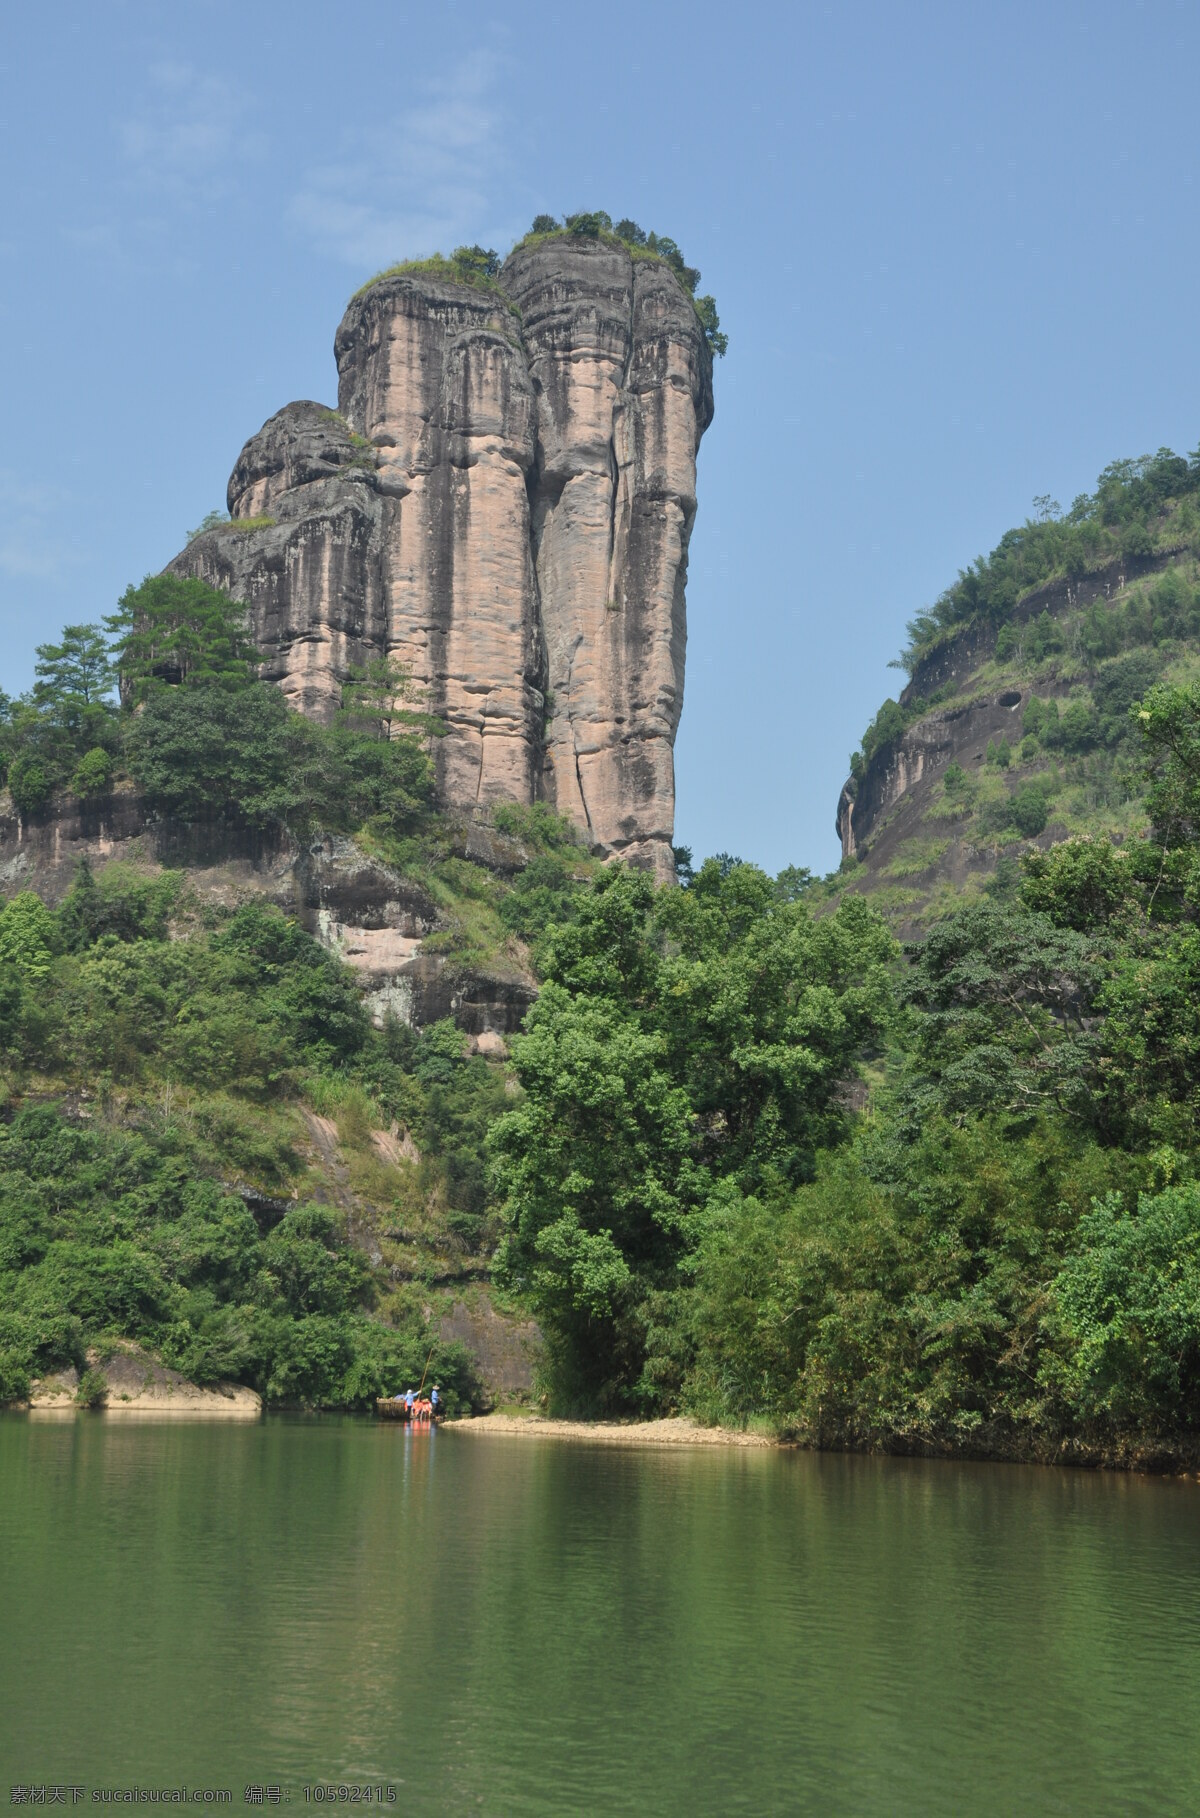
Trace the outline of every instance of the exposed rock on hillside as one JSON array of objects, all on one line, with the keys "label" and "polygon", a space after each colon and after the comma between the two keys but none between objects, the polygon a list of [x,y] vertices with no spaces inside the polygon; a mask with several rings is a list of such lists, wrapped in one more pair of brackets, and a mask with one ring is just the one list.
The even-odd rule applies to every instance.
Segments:
[{"label": "exposed rock on hillside", "polygon": [[[116,1340],[103,1353],[92,1347],[85,1356],[89,1369],[102,1375],[103,1384],[97,1404],[108,1414],[256,1419],[262,1412],[262,1398],[251,1388],[228,1382],[202,1388],[160,1362],[140,1346],[128,1340]],[[29,1405],[35,1411],[72,1412],[76,1406],[81,1376],[73,1365],[31,1383]]]},{"label": "exposed rock on hillside", "polygon": [[859,857],[891,808],[918,790],[922,783],[931,784],[955,760],[972,764],[982,762],[989,742],[1020,737],[1020,707],[1030,691],[1013,686],[929,712],[906,730],[899,738],[881,749],[861,780],[851,778],[844,787],[838,804],[837,827],[844,857]]},{"label": "exposed rock on hillside", "polygon": [[531,521],[549,695],[544,772],[544,794],[606,849],[668,870],[674,807],[673,745],[682,705],[686,635],[684,600],[688,543],[696,509],[696,451],[712,415],[711,360],[691,302],[664,265],[631,259],[624,250],[580,240],[517,250],[504,267],[503,280],[522,311],[525,344],[537,398],[537,445]]},{"label": "exposed rock on hillside", "polygon": [[[996,657],[997,627],[987,623],[969,626],[918,664],[899,699],[905,710],[932,694],[950,695],[956,704],[920,717],[898,739],[879,746],[861,777],[848,779],[839,797],[836,824],[844,858],[863,854],[883,815],[921,783],[951,762],[980,759],[989,739],[1010,736],[1021,721],[1017,710],[1032,691],[1030,684],[976,693],[966,702],[958,698]],[[1057,619],[1097,603],[1118,600],[1136,583],[1177,565],[1181,551],[1172,549],[1160,555],[1125,559],[1087,577],[1053,583],[1030,592],[1013,608],[1012,623],[1019,628],[1045,612]],[[1043,679],[1042,693],[1065,694],[1070,684],[1053,675]]]},{"label": "exposed rock on hillside", "polygon": [[250,604],[254,639],[267,656],[263,674],[279,683],[294,708],[318,718],[328,717],[337,702],[342,676],[386,648],[387,622],[377,553],[383,531],[383,502],[374,485],[375,453],[355,444],[346,425],[325,407],[304,401],[290,405],[275,415],[241,451],[228,487],[232,522],[194,539],[170,567],[176,572],[194,574]]},{"label": "exposed rock on hillside", "polygon": [[1200,637],[1200,568],[1188,550],[1169,548],[1031,591],[1016,602],[1001,639],[994,624],[977,622],[939,643],[890,710],[890,735],[871,742],[839,796],[836,827],[842,844],[844,887],[869,894],[907,936],[917,934],[947,892],[979,889],[1004,856],[1015,857],[1031,843],[1046,845],[1077,833],[1132,838],[1144,828],[1143,788],[1128,708],[1155,682],[1192,679]]},{"label": "exposed rock on hillside", "polygon": [[692,302],[667,265],[605,242],[554,237],[516,250],[501,272],[501,290],[477,289],[418,271],[385,276],[353,298],[336,336],[339,412],[302,402],[278,412],[242,450],[229,484],[230,523],[193,539],[171,569],[197,575],[247,602],[266,670],[300,711],[327,718],[349,668],[384,653],[409,666],[422,707],[443,719],[448,735],[433,742],[441,800],[455,809],[544,798],[573,819],[596,848],[670,875],[674,806],[673,747],[683,696],[687,548],[696,507],[696,450],[712,415],[711,356]]},{"label": "exposed rock on hillside", "polygon": [[[261,831],[148,819],[138,795],[125,793],[81,803],[67,799],[34,818],[0,813],[0,892],[33,889],[50,905],[63,900],[83,858],[98,869],[111,862],[128,862],[151,874],[167,867],[187,869],[189,887],[201,898],[227,907],[258,897],[292,913],[306,930],[349,964],[358,976],[368,1008],[379,1024],[389,1013],[418,1028],[450,1016],[472,1038],[503,1037],[516,1032],[536,995],[536,981],[523,965],[496,970],[457,966],[451,956],[424,950],[429,936],[445,931],[446,917],[424,889],[338,836],[307,847]],[[502,837],[491,833],[490,850],[503,845]]]}]

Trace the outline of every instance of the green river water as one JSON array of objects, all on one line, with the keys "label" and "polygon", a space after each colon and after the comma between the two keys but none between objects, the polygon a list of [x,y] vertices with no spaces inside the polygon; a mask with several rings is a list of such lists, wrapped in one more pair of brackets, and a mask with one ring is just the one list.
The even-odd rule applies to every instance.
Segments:
[{"label": "green river water", "polygon": [[247,1786],[277,1787],[294,1811],[329,1802],[308,1788],[395,1788],[391,1811],[422,1813],[1158,1813],[1200,1811],[1200,1486],[1105,1474],[727,1449],[635,1450],[443,1432],[430,1436],[350,1417],[220,1425],[83,1416],[70,1420],[0,1417],[0,1800],[16,1785],[85,1787],[84,1799],[120,1787],[229,1788],[241,1808]]}]

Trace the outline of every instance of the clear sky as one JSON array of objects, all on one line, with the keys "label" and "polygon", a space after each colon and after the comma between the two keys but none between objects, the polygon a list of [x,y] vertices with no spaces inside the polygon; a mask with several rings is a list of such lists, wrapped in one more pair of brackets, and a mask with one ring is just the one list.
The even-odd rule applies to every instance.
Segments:
[{"label": "clear sky", "polygon": [[476,240],[505,251],[537,213],[602,207],[674,237],[716,296],[731,350],[716,372],[717,417],[703,444],[690,574],[688,680],[678,751],[678,840],[779,866],[836,864],[833,816],[849,753],[875,708],[903,679],[888,669],[909,618],[1046,492],[1068,503],[1111,459],[1200,442],[1197,357],[1200,8],[1167,0],[1021,4],[606,4],[268,0],[61,0],[54,8],[9,7],[0,49],[0,337],[4,432],[0,450],[0,686],[27,687],[36,643],[109,610],[127,582],[164,565],[223,492],[241,442],[291,398],[336,399],[332,338],[349,293],[384,263]]}]

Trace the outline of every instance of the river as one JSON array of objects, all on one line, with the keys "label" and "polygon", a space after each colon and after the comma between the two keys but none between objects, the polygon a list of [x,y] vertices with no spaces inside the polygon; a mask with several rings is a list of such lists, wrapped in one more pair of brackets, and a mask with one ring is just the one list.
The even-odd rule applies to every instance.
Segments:
[{"label": "river", "polygon": [[999,1813],[1194,1812],[1200,1804],[1200,1486],[1105,1474],[751,1450],[632,1450],[445,1432],[428,1435],[354,1418],[270,1419],[243,1427],[84,1415],[67,1421],[0,1416],[0,1797],[12,1786],[152,1787],[225,1788],[280,1788],[280,1804],[309,1808],[328,1785],[394,1787],[396,1812],[447,1814]]}]

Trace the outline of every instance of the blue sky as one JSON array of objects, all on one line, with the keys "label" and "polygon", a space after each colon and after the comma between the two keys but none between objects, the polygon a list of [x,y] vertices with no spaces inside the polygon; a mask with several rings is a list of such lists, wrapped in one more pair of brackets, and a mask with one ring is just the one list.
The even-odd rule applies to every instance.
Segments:
[{"label": "blue sky", "polygon": [[538,213],[600,207],[674,236],[716,297],[731,349],[716,373],[717,416],[700,452],[700,512],[691,550],[688,677],[678,759],[678,840],[779,866],[836,864],[833,815],[850,748],[898,676],[888,669],[909,617],[1047,492],[1067,503],[1113,458],[1199,442],[1196,310],[1200,289],[1195,82],[1200,63],[1200,8],[1182,4],[804,5],[500,4],[186,0],[9,9],[0,57],[0,136],[7,179],[0,216],[0,332],[5,433],[0,450],[0,683],[14,693],[32,679],[33,647],[69,622],[107,613],[127,582],[163,565],[223,491],[241,442],[290,398],[335,398],[332,337],[350,291],[383,263],[476,239],[504,251]]}]

